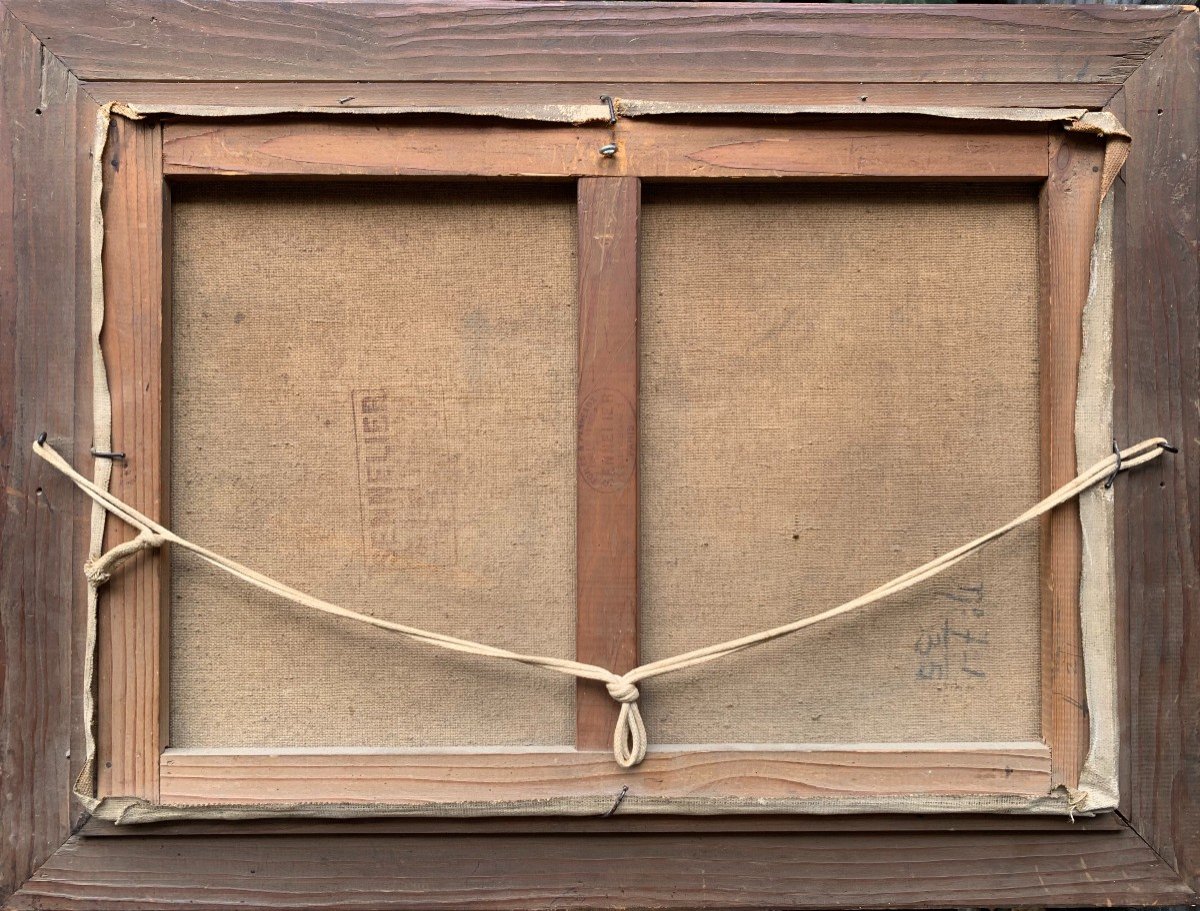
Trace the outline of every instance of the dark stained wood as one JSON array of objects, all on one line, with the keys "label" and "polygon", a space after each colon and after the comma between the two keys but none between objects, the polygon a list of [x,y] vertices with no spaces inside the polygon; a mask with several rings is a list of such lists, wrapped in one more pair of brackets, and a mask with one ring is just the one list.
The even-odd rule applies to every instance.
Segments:
[{"label": "dark stained wood", "polygon": [[[959,124],[928,118],[838,118],[800,116],[747,123],[727,118],[620,119],[612,128],[605,122],[577,126],[503,121],[388,120],[347,118],[337,121],[305,119],[172,123],[163,127],[164,173],[170,176],[408,176],[539,177],[632,176],[664,178],[822,178],[905,179],[967,178],[971,180],[1044,178],[1047,168],[1044,125]],[[598,151],[611,142],[618,148],[609,158]]]},{"label": "dark stained wood", "polygon": [[[105,319],[102,339],[112,405],[112,447],[128,457],[114,462],[110,487],[113,494],[156,520],[166,521],[165,480],[163,454],[164,348],[170,343],[164,318],[163,194],[161,131],[158,125],[114,117],[105,153],[104,242]],[[158,799],[159,754],[165,745],[166,661],[165,591],[168,562],[163,553],[148,551],[126,563],[102,589],[98,645],[97,748],[98,794]],[[133,538],[137,531],[111,517],[105,528],[105,550]]]},{"label": "dark stained wood", "polygon": [[569,817],[391,818],[339,820],[292,818],[227,821],[181,821],[129,826],[92,818],[78,833],[90,837],[137,837],[231,835],[464,835],[647,833],[713,835],[737,833],[862,832],[877,834],[911,832],[1046,832],[1077,835],[1083,832],[1122,831],[1127,827],[1115,813],[1070,820],[1063,816],[954,814],[777,815],[698,816],[618,815],[607,817]]},{"label": "dark stained wood", "polygon": [[604,93],[619,98],[676,102],[841,105],[849,104],[994,106],[999,107],[1068,107],[1103,108],[1120,89],[1111,83],[888,83],[884,82],[728,83],[699,82],[679,83],[524,82],[516,83],[376,82],[257,83],[199,82],[173,83],[108,81],[84,83],[86,91],[99,102],[114,101],[147,106],[221,105],[233,108],[262,107],[326,107],[341,110],[422,105],[596,104]]},{"label": "dark stained wood", "polygon": [[1180,904],[1190,896],[1169,868],[1133,832],[1086,833],[794,834],[581,836],[445,837],[347,835],[274,839],[262,837],[71,839],[14,898],[13,909],[223,908],[336,908],[348,905],[364,908],[540,909],[553,907],[702,909],[884,906],[926,908],[989,905]]},{"label": "dark stained wood", "polygon": [[[579,279],[579,337],[577,411],[577,592],[576,659],[623,673],[638,665],[638,328],[638,242],[641,188],[638,178],[584,178],[578,181]],[[582,750],[611,750],[618,706],[599,683],[579,680],[577,687],[576,746]]]},{"label": "dark stained wood", "polygon": [[476,2],[468,13],[449,0],[400,7],[384,3],[337,2],[297,4],[211,0],[202,4],[114,0],[101,4],[85,0],[9,0],[13,10],[79,78],[174,81],[222,79],[228,81],[548,81],[693,82],[699,73],[708,82],[894,81],[899,82],[1121,82],[1187,14],[1181,8],[1106,9],[1102,7],[1012,8],[1007,6],[928,8],[897,6],[873,10],[868,20],[852,7],[749,6],[735,3],[702,5]]},{"label": "dark stained wood", "polygon": [[44,430],[55,445],[77,454],[75,393],[81,349],[76,349],[77,306],[87,297],[79,266],[87,261],[79,223],[87,221],[87,135],[77,127],[96,110],[61,63],[43,52],[40,42],[0,7],[0,472],[5,492],[0,516],[0,903],[64,841],[74,820],[69,794],[72,752],[73,657],[82,654],[71,637],[80,544],[87,538],[84,503],[68,482],[31,454],[31,442]]},{"label": "dark stained wood", "polygon": [[[1091,253],[1099,208],[1104,147],[1091,138],[1060,134],[1052,137],[1048,148],[1050,173],[1041,193],[1042,297],[1040,310],[1041,418],[1041,488],[1044,497],[1076,476],[1075,413],[1078,388],[1078,367],[1082,350],[1082,316],[1089,290]],[[1079,584],[1082,562],[1082,538],[1077,501],[1071,500],[1041,519],[1042,647],[1043,736],[1052,751],[1054,783],[1076,788],[1089,740],[1079,607]]]},{"label": "dark stained wood", "polygon": [[1160,433],[1178,446],[1181,453],[1116,483],[1117,604],[1127,632],[1126,672],[1119,689],[1127,695],[1125,813],[1137,831],[1188,879],[1194,889],[1200,884],[1200,610],[1200,328],[1200,223],[1197,151],[1200,146],[1199,16],[1195,12],[1126,84],[1119,102],[1135,140],[1119,186],[1119,197],[1117,294],[1115,316],[1115,432],[1122,442]]}]

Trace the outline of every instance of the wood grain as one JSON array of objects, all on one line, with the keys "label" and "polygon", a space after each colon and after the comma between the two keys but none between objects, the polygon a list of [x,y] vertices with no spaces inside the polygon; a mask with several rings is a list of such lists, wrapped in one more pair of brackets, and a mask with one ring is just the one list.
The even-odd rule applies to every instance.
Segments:
[{"label": "wood grain", "polygon": [[[1042,299],[1040,310],[1041,416],[1041,490],[1044,497],[1076,476],[1075,423],[1079,363],[1082,351],[1082,317],[1088,294],[1091,256],[1100,200],[1100,177],[1104,151],[1102,142],[1062,134],[1051,137],[1048,149],[1050,174],[1041,194],[1041,226]],[[1079,608],[1079,590],[1082,562],[1082,532],[1077,501],[1072,500],[1041,519],[1042,647],[1042,734],[1052,751],[1054,783],[1076,788],[1089,741]]]},{"label": "wood grain", "polygon": [[77,348],[78,314],[88,295],[86,229],[89,179],[88,136],[80,127],[97,110],[59,61],[43,52],[40,42],[0,6],[0,476],[4,490],[0,532],[0,905],[64,841],[77,817],[68,790],[74,755],[72,705],[81,692],[74,658],[82,654],[72,633],[73,621],[79,617],[76,581],[87,534],[85,499],[74,492],[71,484],[33,455],[30,444],[43,430],[66,453],[87,449],[87,440],[76,437],[75,387],[87,380],[86,349]]},{"label": "wood grain", "polygon": [[[164,201],[161,168],[161,134],[158,127],[114,117],[105,156],[105,227],[104,272],[106,310],[102,341],[112,402],[112,446],[127,457],[113,462],[111,493],[156,520],[167,521],[164,467],[164,350],[170,342],[164,307]],[[99,794],[158,798],[158,755],[166,742],[166,589],[168,561],[163,553],[149,550],[123,565],[101,591],[98,639],[97,753]],[[105,530],[105,550],[134,537],[136,531],[110,517]]]},{"label": "wood grain", "polygon": [[[72,838],[12,900],[20,908],[263,907],[563,907],[917,907],[1195,903],[1196,897],[1163,856],[1195,882],[1198,860],[1196,743],[1200,708],[1196,625],[1200,367],[1196,269],[1197,15],[1191,8],[894,7],[890,9],[694,6],[678,32],[664,4],[594,8],[570,23],[571,7],[551,4],[532,12],[509,6],[451,21],[445,5],[403,18],[388,4],[264,4],[9,0],[38,38],[3,12],[0,100],[0,456],[7,506],[0,520],[0,705],[4,790],[0,816],[0,902],[70,829],[67,770],[82,761],[80,727],[68,733],[69,712],[79,717],[82,625],[78,565],[86,537],[87,507],[64,480],[30,465],[26,436],[45,429],[83,465],[90,434],[85,245],[87,155],[93,99],[317,98],[326,90],[384,99],[410,89],[437,97],[494,99],[542,89],[503,81],[521,77],[544,82],[553,101],[571,79],[591,97],[597,84],[635,84],[647,70],[664,74],[656,92],[617,92],[641,97],[842,99],[862,86],[873,101],[1099,105],[1129,79],[1113,102],[1137,139],[1117,195],[1116,429],[1123,442],[1165,431],[1183,450],[1178,458],[1126,476],[1117,484],[1117,593],[1128,636],[1123,645],[1127,761],[1122,804],[1138,832],[1097,830],[1120,821],[944,817],[788,819],[845,831],[749,833],[384,837],[366,822],[281,821],[269,824],[292,837],[234,835],[161,837],[146,828],[124,838]],[[924,822],[962,828],[942,835],[910,830]],[[983,831],[980,825],[1048,828],[1046,832]],[[334,80],[321,84],[253,82],[253,78]],[[79,75],[115,80],[80,87],[62,61]],[[729,88],[692,87],[698,71]],[[308,826],[345,826],[338,834],[302,834]],[[75,634],[64,604],[75,589]],[[477,81],[430,83],[468,73]]]},{"label": "wood grain", "polygon": [[1070,819],[1065,816],[981,814],[855,814],[833,816],[814,814],[750,814],[693,816],[616,814],[609,816],[555,816],[456,818],[405,817],[338,819],[298,818],[272,818],[252,820],[200,820],[124,825],[92,817],[78,832],[88,837],[168,837],[222,834],[255,835],[482,835],[666,833],[717,836],[739,833],[768,833],[851,832],[871,834],[925,832],[1047,832],[1069,834],[1123,831],[1127,825],[1114,813]]},{"label": "wood grain", "polygon": [[1117,600],[1125,632],[1125,672],[1119,688],[1126,696],[1124,811],[1136,830],[1197,889],[1200,885],[1200,623],[1200,400],[1200,204],[1196,152],[1200,144],[1200,14],[1194,13],[1125,85],[1120,104],[1135,141],[1117,191],[1119,246],[1115,319],[1115,431],[1122,442],[1163,434],[1179,447],[1180,454],[1160,460],[1147,471],[1128,474],[1116,483]]},{"label": "wood grain", "polygon": [[693,82],[699,73],[708,82],[892,81],[897,82],[1121,82],[1187,14],[1181,8],[1106,9],[1102,7],[952,7],[934,10],[900,6],[875,9],[867,21],[853,7],[666,3],[612,4],[475,1],[468,12],[451,0],[399,6],[380,2],[314,2],[292,5],[232,0],[208,0],[203,4],[116,0],[100,4],[84,0],[7,0],[15,12],[79,78],[174,81],[222,79],[228,81],[480,81]]},{"label": "wood grain", "polygon": [[1119,86],[1107,83],[954,83],[820,82],[791,83],[649,82],[474,82],[470,84],[438,82],[170,82],[98,81],[83,84],[88,94],[99,102],[116,101],[148,106],[226,106],[234,109],[260,106],[301,108],[311,106],[354,111],[366,108],[420,105],[505,104],[597,104],[601,95],[671,102],[781,104],[854,104],[1017,107],[1066,107],[1103,108],[1119,90]]},{"label": "wood grain", "polygon": [[844,748],[735,750],[707,747],[655,750],[633,771],[615,766],[610,755],[574,751],[382,752],[300,752],[167,750],[162,757],[162,799],[173,804],[331,802],[412,803],[539,800],[556,797],[611,797],[628,785],[630,795],[649,798],[807,798],[973,794],[1042,795],[1049,793],[1049,752],[1041,742],[1020,744],[848,746]]},{"label": "wood grain", "polygon": [[[620,120],[613,128],[604,123],[579,126],[492,121],[366,120],[357,118],[335,121],[310,119],[245,122],[169,123],[164,128],[164,173],[170,176],[421,176],[536,177],[635,176],[666,178],[741,177],[971,179],[1039,178],[1046,176],[1045,126],[952,125],[927,118],[850,119],[806,117],[787,120]],[[619,147],[615,157],[604,157],[598,150],[612,140]]]},{"label": "wood grain", "polygon": [[15,911],[171,908],[332,909],[353,906],[376,909],[532,909],[569,907],[611,909],[849,908],[872,907],[935,908],[985,906],[1179,905],[1191,897],[1172,872],[1131,830],[1112,832],[801,833],[580,835],[472,836],[382,836],[371,834],[285,837],[72,838],[12,900]]},{"label": "wood grain", "polygon": [[[577,409],[577,610],[575,638],[577,659],[623,673],[638,665],[638,279],[638,239],[641,187],[638,178],[583,178],[578,183],[579,277],[579,337]],[[576,745],[580,750],[610,750],[619,708],[600,683],[581,680],[577,684]]]}]

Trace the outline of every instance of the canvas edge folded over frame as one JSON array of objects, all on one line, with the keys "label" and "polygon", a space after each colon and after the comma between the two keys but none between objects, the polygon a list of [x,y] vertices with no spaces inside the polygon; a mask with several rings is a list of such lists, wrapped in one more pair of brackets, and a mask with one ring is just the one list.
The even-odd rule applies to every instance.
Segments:
[{"label": "canvas edge folded over frame", "polygon": [[[929,813],[979,812],[1073,815],[1103,812],[1117,807],[1119,758],[1116,675],[1114,508],[1112,491],[1097,487],[1080,496],[1083,556],[1079,598],[1090,743],[1077,791],[1058,786],[1051,794],[1032,798],[1000,795],[781,798],[777,799],[647,798],[631,793],[621,802],[621,812],[703,815],[738,813],[800,813],[825,815],[888,812]],[[709,105],[617,99],[616,110],[622,117],[663,117],[689,115],[915,115],[957,120],[1064,124],[1068,130],[1092,135],[1106,142],[1100,215],[1092,254],[1075,419],[1077,460],[1080,471],[1109,453],[1112,437],[1113,202],[1110,190],[1127,152],[1129,136],[1112,114],[1068,109],[847,105]],[[610,797],[570,796],[528,801],[394,804],[344,803],[165,805],[134,798],[96,796],[96,700],[97,594],[89,585],[84,674],[85,763],[75,784],[75,794],[92,815],[121,824],[190,820],[230,820],[275,817],[343,818],[347,817],[605,815],[614,808]],[[112,408],[100,337],[104,319],[103,252],[103,156],[112,116],[139,119],[153,115],[204,117],[246,117],[279,114],[431,114],[564,123],[603,123],[611,117],[608,105],[418,106],[355,109],[314,107],[134,106],[112,101],[100,108],[94,133],[90,255],[93,381],[94,447],[105,452],[111,448]],[[107,513],[97,504],[92,511],[89,556],[99,556]],[[111,462],[96,459],[94,482],[107,490],[111,476]]]}]

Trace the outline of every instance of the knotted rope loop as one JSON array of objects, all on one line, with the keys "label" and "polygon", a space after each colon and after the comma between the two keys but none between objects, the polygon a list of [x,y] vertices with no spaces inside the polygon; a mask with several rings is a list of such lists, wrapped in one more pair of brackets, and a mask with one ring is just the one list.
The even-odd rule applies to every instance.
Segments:
[{"label": "knotted rope loop", "polygon": [[617,703],[628,704],[636,703],[640,698],[640,691],[633,683],[623,678],[619,678],[605,684],[608,693]]},{"label": "knotted rope loop", "polygon": [[608,695],[621,706],[613,735],[613,751],[616,762],[623,768],[631,768],[637,765],[645,758],[648,742],[648,737],[638,704],[640,692],[634,682],[626,677],[612,675],[604,680]]},{"label": "knotted rope loop", "polygon": [[148,529],[142,529],[134,539],[115,546],[104,554],[87,560],[84,565],[84,573],[92,587],[98,587],[110,580],[113,572],[125,561],[144,549],[157,549],[165,543],[164,537]]},{"label": "knotted rope loop", "polygon": [[642,762],[646,754],[648,739],[646,729],[637,703],[622,703],[614,731],[613,750],[615,761],[623,768],[631,768]]},{"label": "knotted rope loop", "polygon": [[639,764],[645,758],[648,742],[648,737],[638,704],[641,693],[632,681],[624,677],[617,677],[606,682],[606,690],[613,700],[620,704],[620,710],[613,737],[613,746],[614,758],[622,768],[631,768]]}]

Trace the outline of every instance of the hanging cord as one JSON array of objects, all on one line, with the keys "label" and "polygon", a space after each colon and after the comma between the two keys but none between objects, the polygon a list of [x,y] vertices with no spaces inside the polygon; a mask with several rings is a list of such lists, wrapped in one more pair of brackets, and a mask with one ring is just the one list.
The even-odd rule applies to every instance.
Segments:
[{"label": "hanging cord", "polygon": [[41,435],[33,446],[34,453],[72,480],[95,503],[139,531],[138,537],[88,561],[84,570],[93,591],[107,581],[120,564],[142,550],[169,543],[193,553],[206,562],[251,585],[302,606],[397,633],[428,644],[463,653],[512,661],[602,683],[620,708],[613,739],[614,758],[621,767],[631,768],[645,759],[648,735],[638,706],[640,681],[705,663],[793,633],[889,597],[948,570],[989,543],[1061,505],[1120,472],[1145,464],[1174,449],[1164,438],[1150,438],[1103,459],[1011,521],[978,538],[841,605],[794,622],[642,665],[621,676],[600,666],[564,659],[524,654],[413,627],[359,613],[308,595],[178,536],[78,473]]}]

